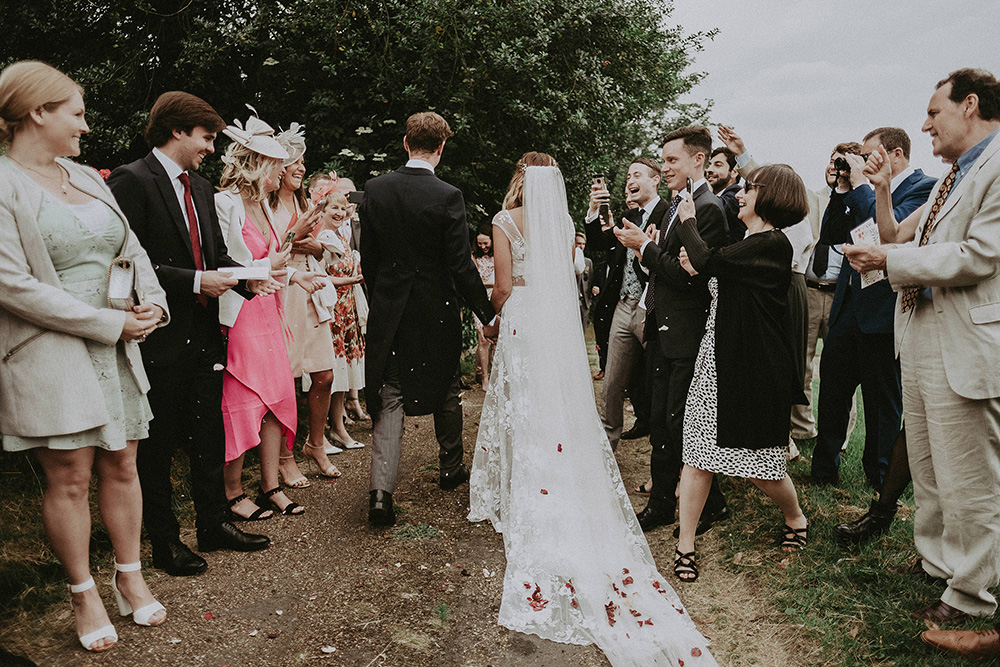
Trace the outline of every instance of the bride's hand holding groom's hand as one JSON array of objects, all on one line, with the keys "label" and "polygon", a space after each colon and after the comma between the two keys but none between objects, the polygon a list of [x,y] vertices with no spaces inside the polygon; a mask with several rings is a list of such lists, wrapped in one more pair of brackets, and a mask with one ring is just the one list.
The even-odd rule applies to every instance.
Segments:
[{"label": "bride's hand holding groom's hand", "polygon": [[482,331],[484,338],[492,342],[496,342],[499,331],[499,317],[496,317],[493,323],[483,325]]}]

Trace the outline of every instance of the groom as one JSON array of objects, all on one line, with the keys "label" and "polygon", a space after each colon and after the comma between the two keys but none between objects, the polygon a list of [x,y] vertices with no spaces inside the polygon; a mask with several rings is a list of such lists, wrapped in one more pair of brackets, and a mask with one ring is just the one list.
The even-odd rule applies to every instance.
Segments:
[{"label": "groom", "polygon": [[469,479],[469,469],[462,461],[462,412],[459,381],[459,362],[462,346],[459,294],[485,325],[484,336],[497,336],[496,316],[472,258],[462,191],[436,178],[434,171],[440,160],[446,139],[453,135],[446,120],[434,112],[420,112],[408,118],[403,144],[410,158],[404,167],[366,182],[366,196],[360,208],[362,271],[369,289],[370,308],[366,344],[366,399],[374,424],[370,487],[369,524],[384,527],[395,523],[392,495],[396,485],[404,416],[434,414],[435,432],[440,448],[440,488],[450,491]]}]

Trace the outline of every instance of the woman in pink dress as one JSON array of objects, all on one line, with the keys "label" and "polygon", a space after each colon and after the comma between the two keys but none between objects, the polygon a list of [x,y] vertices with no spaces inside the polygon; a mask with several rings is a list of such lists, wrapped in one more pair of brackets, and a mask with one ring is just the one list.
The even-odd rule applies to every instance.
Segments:
[{"label": "woman in pink dress", "polygon": [[[228,329],[227,365],[224,373],[222,406],[226,435],[226,465],[224,476],[227,498],[234,519],[261,520],[272,517],[273,511],[260,506],[268,505],[285,515],[301,514],[305,508],[286,497],[279,484],[278,469],[282,446],[291,451],[297,422],[296,400],[282,317],[282,307],[277,291],[284,285],[276,280],[286,276],[310,294],[321,285],[310,272],[286,270],[291,239],[307,234],[316,215],[304,215],[283,240],[275,229],[266,200],[267,193],[277,188],[287,153],[273,138],[273,129],[252,115],[245,128],[229,126],[223,132],[233,139],[223,158],[225,165],[221,180],[222,191],[216,195],[216,209],[231,257],[243,265],[271,269],[273,293],[246,300],[235,292],[220,300],[220,323]],[[245,452],[260,445],[261,489],[255,505],[243,491],[241,479]]]}]

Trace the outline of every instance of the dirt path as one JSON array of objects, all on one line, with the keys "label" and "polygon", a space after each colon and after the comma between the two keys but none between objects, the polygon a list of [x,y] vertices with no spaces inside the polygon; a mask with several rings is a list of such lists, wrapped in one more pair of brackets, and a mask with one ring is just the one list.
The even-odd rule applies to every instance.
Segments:
[{"label": "dirt path", "polygon": [[[208,554],[209,571],[195,578],[174,578],[152,569],[146,573],[152,590],[169,610],[168,622],[157,628],[142,628],[118,619],[119,644],[109,653],[90,655],[82,651],[73,633],[68,605],[0,630],[6,645],[19,649],[39,665],[264,665],[427,666],[458,667],[595,667],[609,664],[596,648],[561,645],[508,631],[496,625],[505,562],[501,537],[488,526],[469,524],[467,485],[452,493],[437,489],[436,449],[431,418],[407,419],[397,499],[397,531],[374,531],[366,525],[369,448],[343,454],[335,458],[345,477],[328,483],[306,467],[313,487],[288,494],[308,508],[303,517],[280,517],[255,525],[274,540],[268,551],[248,555],[223,552]],[[767,667],[815,664],[818,646],[793,627],[782,626],[780,614],[768,605],[750,578],[731,574],[720,560],[725,543],[724,529],[698,543],[704,575],[695,585],[675,585],[722,665]],[[647,479],[649,444],[647,439],[623,444],[617,453],[626,483],[632,486]],[[472,452],[483,395],[479,390],[465,392],[465,450]],[[674,542],[667,527],[650,533],[651,548],[664,573],[668,573]],[[109,563],[93,570],[109,610],[114,609],[108,585]],[[355,437],[370,443],[370,432],[353,429]],[[183,537],[193,547],[195,537],[189,533]],[[632,498],[641,509],[645,498]]]}]

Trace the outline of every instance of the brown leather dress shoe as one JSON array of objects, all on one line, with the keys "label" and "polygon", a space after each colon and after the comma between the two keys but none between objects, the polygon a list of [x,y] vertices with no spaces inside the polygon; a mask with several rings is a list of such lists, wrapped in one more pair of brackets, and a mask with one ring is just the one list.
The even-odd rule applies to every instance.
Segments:
[{"label": "brown leather dress shoe", "polygon": [[957,609],[940,600],[934,603],[918,610],[911,614],[912,618],[924,620],[928,620],[939,626],[943,626],[967,618],[967,613]]},{"label": "brown leather dress shoe", "polygon": [[977,631],[967,630],[929,630],[922,633],[921,638],[927,644],[944,651],[965,657],[976,658],[1000,655],[1000,632],[994,629]]}]

